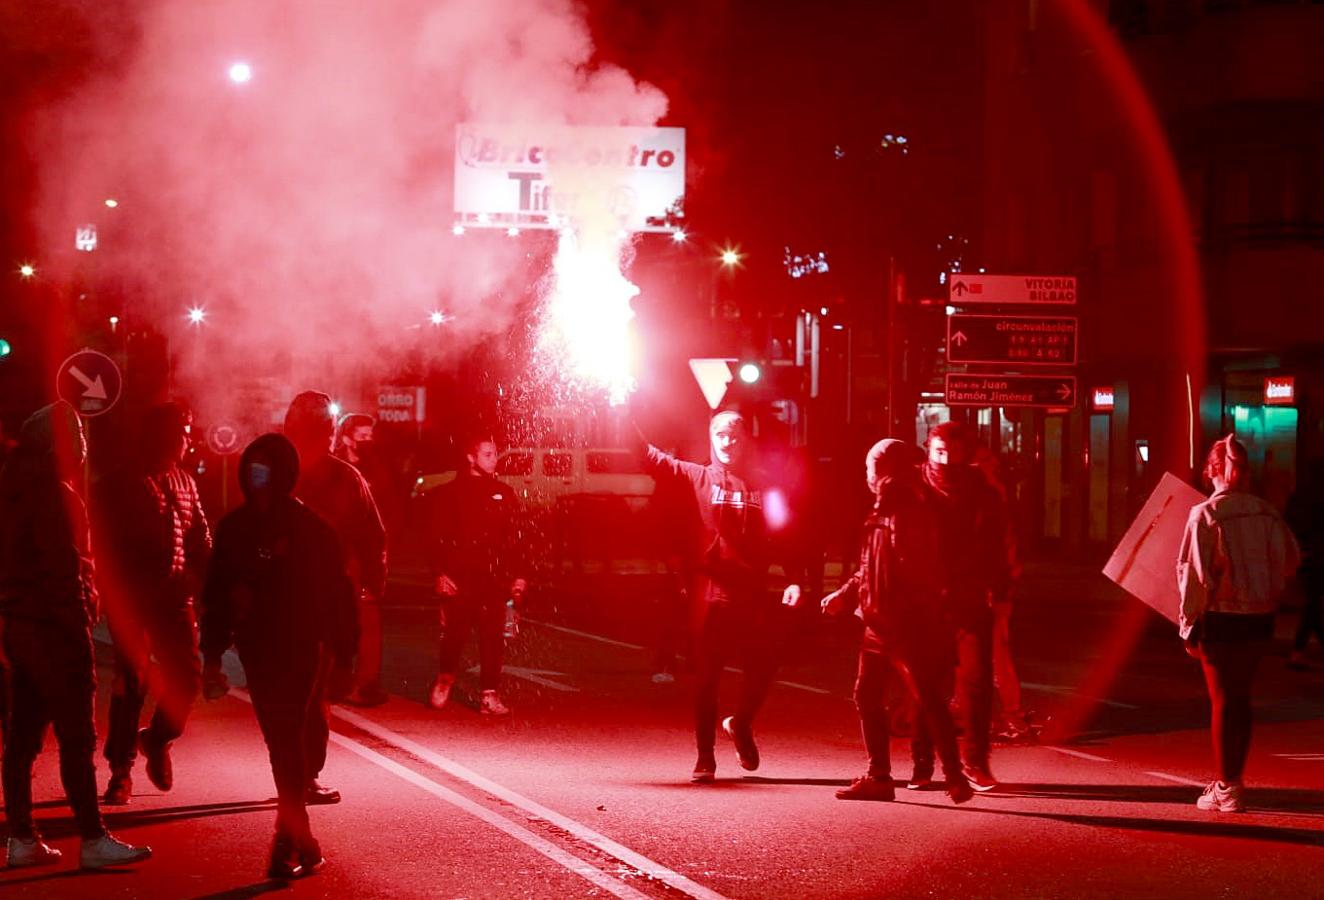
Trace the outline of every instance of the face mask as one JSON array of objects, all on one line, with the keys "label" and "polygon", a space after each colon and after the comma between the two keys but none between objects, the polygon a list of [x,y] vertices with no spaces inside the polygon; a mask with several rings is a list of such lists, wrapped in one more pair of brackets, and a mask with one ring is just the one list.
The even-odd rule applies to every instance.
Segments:
[{"label": "face mask", "polygon": [[249,482],[252,490],[257,491],[263,491],[270,488],[272,477],[272,468],[266,464],[254,462],[249,465]]}]

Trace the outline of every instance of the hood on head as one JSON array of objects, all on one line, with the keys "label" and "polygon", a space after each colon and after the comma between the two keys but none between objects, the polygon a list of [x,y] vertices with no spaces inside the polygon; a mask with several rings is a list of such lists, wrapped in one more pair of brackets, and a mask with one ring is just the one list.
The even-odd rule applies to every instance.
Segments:
[{"label": "hood on head", "polygon": [[267,433],[255,439],[244,451],[241,457],[239,469],[240,486],[247,499],[265,488],[274,496],[287,496],[291,494],[298,480],[299,468],[299,456],[294,446],[283,434]]},{"label": "hood on head", "polygon": [[[716,432],[723,426],[731,424],[738,424],[742,431],[742,443],[747,443],[749,438],[744,416],[736,410],[723,410],[714,414],[710,420],[708,431],[709,441],[710,463],[725,468],[729,468],[740,463],[724,464],[718,458],[715,443]],[[749,447],[744,445],[738,453],[748,455]]]},{"label": "hood on head", "polygon": [[324,442],[329,453],[331,438],[335,430],[335,424],[331,409],[332,402],[330,396],[320,391],[304,391],[295,396],[288,409],[283,424],[283,433],[299,446]]},{"label": "hood on head", "polygon": [[924,454],[917,446],[895,439],[882,439],[872,446],[866,455],[866,482],[870,491],[876,493],[881,482],[886,478],[892,478],[914,469],[924,461]]}]

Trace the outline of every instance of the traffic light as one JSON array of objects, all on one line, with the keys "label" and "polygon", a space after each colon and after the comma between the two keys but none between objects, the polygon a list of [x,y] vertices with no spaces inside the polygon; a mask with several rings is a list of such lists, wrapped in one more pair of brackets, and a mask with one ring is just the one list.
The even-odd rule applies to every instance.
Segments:
[{"label": "traffic light", "polygon": [[9,341],[3,338],[0,338],[0,360],[7,358],[12,352],[12,346]]},{"label": "traffic light", "polygon": [[752,385],[758,382],[763,374],[760,365],[755,362],[746,361],[740,364],[738,371],[738,377],[745,385]]}]

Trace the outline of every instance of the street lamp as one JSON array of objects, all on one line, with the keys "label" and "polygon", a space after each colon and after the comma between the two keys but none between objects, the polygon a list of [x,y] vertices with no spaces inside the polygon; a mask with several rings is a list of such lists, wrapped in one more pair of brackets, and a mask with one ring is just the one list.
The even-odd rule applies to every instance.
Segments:
[{"label": "street lamp", "polygon": [[36,269],[34,265],[30,263],[24,263],[19,266],[18,273],[23,279],[30,279],[36,275]]},{"label": "street lamp", "polygon": [[735,248],[728,247],[722,250],[720,256],[720,261],[723,266],[730,268],[740,264],[742,256]]},{"label": "street lamp", "polygon": [[194,326],[199,326],[205,322],[206,316],[205,308],[199,306],[195,306],[188,309],[187,318],[190,324]]},{"label": "street lamp", "polygon": [[236,61],[229,67],[228,74],[231,81],[236,84],[244,84],[250,81],[252,77],[252,68],[247,62],[241,61]]}]

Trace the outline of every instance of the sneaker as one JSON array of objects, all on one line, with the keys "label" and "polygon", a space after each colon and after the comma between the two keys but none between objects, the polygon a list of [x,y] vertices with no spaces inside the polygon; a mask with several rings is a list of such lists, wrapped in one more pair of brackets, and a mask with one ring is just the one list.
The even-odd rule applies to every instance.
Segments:
[{"label": "sneaker", "polygon": [[321,785],[317,780],[313,779],[309,783],[305,791],[305,804],[310,805],[333,805],[341,802],[341,795],[339,791]]},{"label": "sneaker", "polygon": [[151,783],[163,792],[169,792],[173,786],[173,773],[169,742],[159,741],[152,735],[150,728],[145,728],[139,731],[139,744],[146,758],[145,771]]},{"label": "sneaker", "polygon": [[267,873],[268,878],[278,880],[289,880],[297,878],[302,874],[302,869],[297,860],[296,848],[292,839],[285,835],[278,833],[273,841]]},{"label": "sneaker", "polygon": [[715,782],[716,763],[714,754],[710,753],[700,753],[691,776],[691,783],[706,784]]},{"label": "sneaker", "polygon": [[670,684],[675,682],[675,677],[671,672],[665,671],[660,671],[652,674],[651,681],[654,684]]},{"label": "sneaker", "polygon": [[845,800],[878,801],[883,802],[895,800],[895,788],[890,778],[882,779],[867,775],[853,780],[850,786],[836,791],[835,795],[837,799]]},{"label": "sneaker", "polygon": [[1245,806],[1242,795],[1242,785],[1235,783],[1225,783],[1221,781],[1214,781],[1209,784],[1196,802],[1197,808],[1204,811],[1233,812],[1245,812]]},{"label": "sneaker", "polygon": [[987,767],[977,767],[968,765],[964,767],[963,773],[971,788],[976,791],[981,793],[994,790],[999,784]]},{"label": "sneaker", "polygon": [[906,789],[918,791],[929,788],[933,784],[934,767],[932,762],[926,763],[916,763],[913,770],[913,773],[906,785]]},{"label": "sneaker", "polygon": [[441,710],[447,704],[455,679],[453,675],[439,674],[434,681],[429,693],[428,704],[433,710]]},{"label": "sneaker", "polygon": [[490,716],[504,716],[509,714],[510,710],[501,700],[495,690],[486,690],[481,693],[480,708],[480,714]]},{"label": "sneaker", "polygon": [[756,771],[760,764],[759,750],[753,736],[752,729],[746,725],[738,725],[733,716],[729,716],[722,720],[722,730],[734,741],[739,763],[747,771]]},{"label": "sneaker", "polygon": [[138,847],[125,843],[107,833],[95,839],[84,839],[81,844],[80,853],[80,867],[86,869],[95,869],[112,866],[127,865],[151,858],[152,852],[149,847]]},{"label": "sneaker", "polygon": [[389,699],[389,694],[379,685],[361,685],[344,698],[343,702],[352,706],[368,708],[376,707],[386,704]]},{"label": "sneaker", "polygon": [[56,864],[62,856],[60,851],[47,845],[38,838],[22,839],[10,837],[7,843],[7,867],[12,868],[29,867]]},{"label": "sneaker", "polygon": [[962,804],[973,798],[975,789],[972,785],[964,776],[959,775],[954,778],[946,778],[945,792],[954,804]]},{"label": "sneaker", "polygon": [[129,771],[114,771],[111,777],[102,800],[103,805],[110,806],[128,805],[132,794],[132,780]]}]

